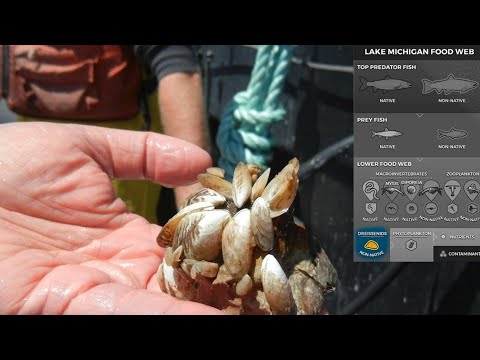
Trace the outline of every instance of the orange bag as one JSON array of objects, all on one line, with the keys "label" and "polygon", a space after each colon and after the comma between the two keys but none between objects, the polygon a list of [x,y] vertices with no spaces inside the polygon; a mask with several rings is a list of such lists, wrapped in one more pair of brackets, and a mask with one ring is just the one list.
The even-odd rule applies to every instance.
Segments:
[{"label": "orange bag", "polygon": [[0,49],[0,95],[6,98],[8,107],[13,111],[22,115],[42,118],[72,120],[108,120],[129,119],[138,113],[141,81],[140,70],[131,46],[115,45],[2,45]]}]

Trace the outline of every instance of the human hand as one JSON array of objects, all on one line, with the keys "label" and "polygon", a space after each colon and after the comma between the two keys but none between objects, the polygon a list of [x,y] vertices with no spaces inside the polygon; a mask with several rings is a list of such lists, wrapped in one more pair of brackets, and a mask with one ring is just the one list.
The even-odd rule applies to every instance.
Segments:
[{"label": "human hand", "polygon": [[136,215],[129,213],[125,203],[114,195],[111,178],[145,178],[166,186],[184,185],[196,181],[196,175],[211,165],[211,159],[206,152],[184,141],[153,133],[126,131],[89,126],[42,123],[0,124],[0,313],[15,314],[217,314],[221,312],[201,304],[178,300],[160,292],[155,273],[165,252],[154,241],[161,228]]}]

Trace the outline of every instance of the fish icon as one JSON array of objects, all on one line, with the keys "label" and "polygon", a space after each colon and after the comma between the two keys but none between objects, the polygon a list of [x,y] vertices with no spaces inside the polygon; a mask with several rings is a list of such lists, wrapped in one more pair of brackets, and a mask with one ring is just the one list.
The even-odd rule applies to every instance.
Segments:
[{"label": "fish icon", "polygon": [[478,87],[478,82],[467,79],[457,78],[451,73],[447,78],[439,80],[432,81],[427,79],[422,79],[423,87],[422,94],[427,94],[433,91],[437,91],[437,94],[441,94],[443,91],[446,96],[452,92],[459,92],[460,94],[464,94]]},{"label": "fish icon", "polygon": [[390,130],[387,128],[386,127],[384,131],[376,132],[372,130],[372,138],[374,138],[376,136],[385,138],[385,140],[387,140],[392,137],[397,137],[402,135],[402,132],[401,132],[394,130]]},{"label": "fish icon", "polygon": [[411,84],[403,80],[396,79],[392,79],[388,74],[384,79],[380,80],[373,81],[369,81],[361,76],[360,79],[361,83],[360,92],[372,86],[373,92],[377,92],[379,89],[383,91],[384,95],[388,91],[403,89],[410,88]]},{"label": "fish icon", "polygon": [[438,135],[437,139],[441,139],[446,138],[452,140],[464,138],[468,136],[468,132],[464,130],[457,129],[453,127],[451,129],[446,131],[445,130],[437,129]]}]

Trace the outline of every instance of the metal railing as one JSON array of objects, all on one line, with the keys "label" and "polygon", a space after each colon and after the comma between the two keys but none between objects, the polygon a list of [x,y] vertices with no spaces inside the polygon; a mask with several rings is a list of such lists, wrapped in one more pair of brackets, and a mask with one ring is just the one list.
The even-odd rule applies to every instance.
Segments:
[{"label": "metal railing", "polygon": [[[310,61],[301,59],[297,57],[292,57],[292,63],[299,65],[304,65],[310,68],[317,70],[330,71],[335,72],[339,72],[353,74],[353,66],[338,65],[330,64],[315,62]],[[241,46],[256,50],[258,50],[258,45],[241,45]]]}]

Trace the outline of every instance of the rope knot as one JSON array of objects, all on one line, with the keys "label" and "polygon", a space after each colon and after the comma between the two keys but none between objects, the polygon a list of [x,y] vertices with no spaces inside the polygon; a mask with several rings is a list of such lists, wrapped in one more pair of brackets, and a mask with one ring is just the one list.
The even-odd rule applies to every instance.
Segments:
[{"label": "rope knot", "polygon": [[226,171],[226,178],[231,179],[234,168],[239,161],[258,164],[264,168],[271,159],[271,151],[274,142],[270,134],[270,128],[272,124],[284,119],[286,111],[280,102],[280,97],[288,72],[289,65],[293,54],[293,45],[261,45],[257,54],[250,81],[247,89],[236,94],[222,116],[217,138],[217,144],[221,153],[220,164]]}]

